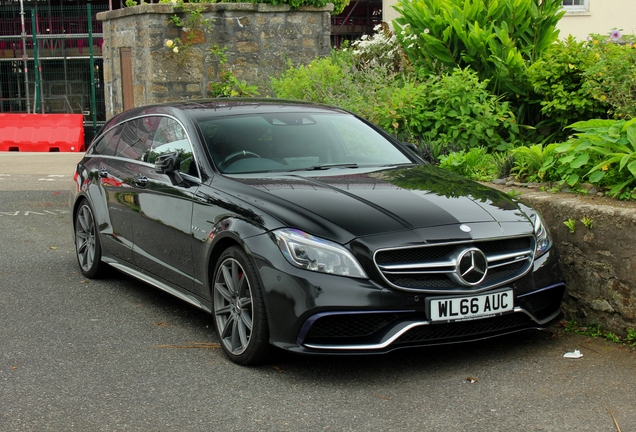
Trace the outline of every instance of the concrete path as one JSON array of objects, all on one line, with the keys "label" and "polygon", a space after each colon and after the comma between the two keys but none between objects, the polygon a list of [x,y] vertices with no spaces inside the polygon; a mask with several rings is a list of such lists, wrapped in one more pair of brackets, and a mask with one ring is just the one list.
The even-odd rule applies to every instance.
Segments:
[{"label": "concrete path", "polygon": [[20,152],[0,152],[0,190],[55,190],[59,189],[70,190],[74,167],[83,157],[84,153],[42,153]]}]

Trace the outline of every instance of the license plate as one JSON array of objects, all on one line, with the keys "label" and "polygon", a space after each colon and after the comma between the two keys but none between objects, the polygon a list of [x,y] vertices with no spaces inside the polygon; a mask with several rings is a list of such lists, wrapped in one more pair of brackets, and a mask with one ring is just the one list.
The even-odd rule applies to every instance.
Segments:
[{"label": "license plate", "polygon": [[505,290],[491,293],[469,296],[442,298],[432,298],[429,302],[430,320],[433,322],[446,322],[451,321],[479,319],[499,315],[503,313],[512,311],[514,307],[513,290]]}]

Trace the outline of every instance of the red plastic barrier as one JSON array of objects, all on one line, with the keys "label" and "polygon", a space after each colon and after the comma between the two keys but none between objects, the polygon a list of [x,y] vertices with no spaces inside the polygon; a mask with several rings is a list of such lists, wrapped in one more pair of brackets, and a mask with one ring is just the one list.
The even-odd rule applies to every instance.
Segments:
[{"label": "red plastic barrier", "polygon": [[0,151],[43,152],[79,152],[84,151],[84,138],[83,115],[79,114],[0,114]]}]

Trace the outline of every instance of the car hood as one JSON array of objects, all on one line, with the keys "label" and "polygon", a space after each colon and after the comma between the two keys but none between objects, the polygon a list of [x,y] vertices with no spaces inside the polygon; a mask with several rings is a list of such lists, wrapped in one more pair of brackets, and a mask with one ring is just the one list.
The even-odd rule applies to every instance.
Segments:
[{"label": "car hood", "polygon": [[238,181],[243,186],[236,192],[242,197],[288,226],[304,230],[316,235],[321,235],[344,241],[346,237],[360,237],[409,230],[459,224],[492,223],[504,225],[514,222],[531,225],[528,217],[509,196],[501,192],[430,165],[421,165],[412,168],[367,170],[355,169],[333,169],[321,173],[303,172],[301,176],[297,173],[273,174],[244,177],[232,176],[232,180]]}]

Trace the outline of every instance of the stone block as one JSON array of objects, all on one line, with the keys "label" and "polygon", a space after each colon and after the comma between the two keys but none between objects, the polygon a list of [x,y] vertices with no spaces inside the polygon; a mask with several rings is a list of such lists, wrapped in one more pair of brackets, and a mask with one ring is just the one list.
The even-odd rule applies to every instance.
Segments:
[{"label": "stone block", "polygon": [[204,31],[197,29],[193,29],[187,32],[181,31],[180,36],[181,40],[191,45],[202,44],[206,43],[206,39]]},{"label": "stone block", "polygon": [[281,15],[277,15],[270,18],[269,17],[268,23],[271,25],[281,25],[285,23],[285,17]]},{"label": "stone block", "polygon": [[237,50],[238,52],[243,53],[255,52],[259,51],[259,46],[257,43],[253,42],[237,42],[236,44]]},{"label": "stone block", "polygon": [[303,15],[302,14],[294,13],[289,13],[286,17],[286,23],[291,24],[302,24],[305,20]]},{"label": "stone block", "polygon": [[196,83],[198,84],[190,84],[186,85],[186,92],[191,93],[195,95],[201,96],[201,88],[200,84]]},{"label": "stone block", "polygon": [[275,29],[271,27],[267,26],[269,27],[261,30],[260,37],[262,39],[271,39],[276,37],[277,33]]},{"label": "stone block", "polygon": [[168,87],[163,85],[155,84],[151,84],[148,89],[149,92],[155,94],[161,94],[168,93]]}]

